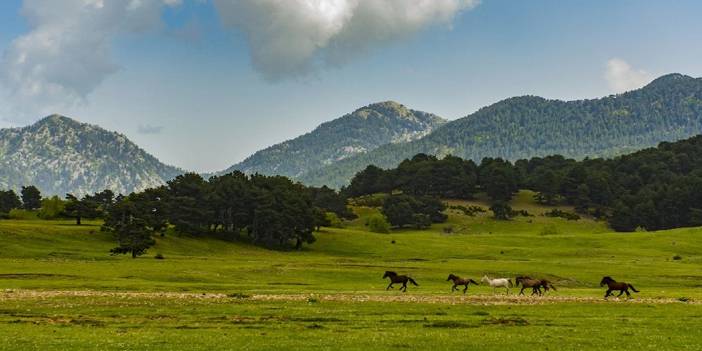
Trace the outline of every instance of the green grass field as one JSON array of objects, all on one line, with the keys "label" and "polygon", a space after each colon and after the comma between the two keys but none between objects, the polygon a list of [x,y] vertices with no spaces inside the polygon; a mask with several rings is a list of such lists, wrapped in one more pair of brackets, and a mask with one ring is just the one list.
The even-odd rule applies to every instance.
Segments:
[{"label": "green grass field", "polygon": [[[588,219],[573,221],[540,216],[546,209],[533,203],[530,193],[521,192],[512,205],[536,215],[505,222],[494,221],[487,213],[470,218],[451,210],[449,221],[425,231],[403,230],[387,234],[369,233],[363,222],[375,209],[357,208],[361,217],[342,228],[326,228],[317,235],[318,241],[301,252],[275,252],[240,243],[170,234],[157,240],[157,245],[139,259],[109,256],[108,250],[115,245],[110,235],[100,231],[99,222],[76,227],[70,221],[8,220],[0,222],[0,349],[15,350],[122,349],[197,350],[230,349],[262,350],[279,349],[464,349],[494,350],[539,348],[555,350],[608,349],[702,349],[702,270],[702,228],[690,228],[658,232],[610,233],[605,224]],[[493,296],[493,290],[483,285],[470,287],[467,296],[450,292],[449,272],[479,280],[484,273],[494,277],[534,276],[551,279],[559,290],[544,297]],[[602,299],[605,290],[597,285],[604,274],[631,283],[641,291],[634,300]],[[420,287],[411,286],[406,294],[384,290],[388,282],[380,278],[386,269],[415,277]],[[453,233],[445,234],[445,226],[453,227]],[[158,252],[166,259],[152,258]]]}]

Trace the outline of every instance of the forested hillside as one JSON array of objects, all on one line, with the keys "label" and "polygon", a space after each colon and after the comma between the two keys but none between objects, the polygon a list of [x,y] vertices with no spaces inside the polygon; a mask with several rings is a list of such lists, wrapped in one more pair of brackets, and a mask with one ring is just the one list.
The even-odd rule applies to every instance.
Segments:
[{"label": "forested hillside", "polygon": [[412,110],[396,102],[388,101],[369,105],[337,119],[322,124],[311,132],[257,152],[242,162],[231,167],[220,173],[224,174],[237,170],[250,174],[257,173],[271,175],[282,175],[295,178],[306,172],[328,165],[351,156],[373,150],[382,145],[410,141],[424,136],[446,122],[441,118],[433,114]]},{"label": "forested hillside", "polygon": [[[506,204],[519,189],[529,189],[536,192],[536,200],[547,206],[566,204],[573,206],[579,213],[607,220],[612,228],[618,231],[655,230],[702,225],[702,135],[673,143],[665,142],[656,147],[609,159],[587,159],[579,161],[558,156],[538,157],[511,162],[498,158],[485,158],[478,164],[452,156],[442,159],[421,154],[403,162],[396,168],[384,170],[371,165],[356,175],[341,193],[354,197],[379,193],[394,193],[400,190],[404,195],[460,199],[471,199],[477,193],[485,193],[493,204],[492,210],[497,218],[508,219],[512,213]],[[575,218],[572,214],[554,212],[552,215]]]},{"label": "forested hillside", "polygon": [[569,158],[604,157],[619,155],[655,145],[662,141],[674,141],[702,133],[702,79],[676,74],[660,77],[642,89],[593,100],[561,101],[529,96],[511,98],[484,108],[466,117],[450,122],[423,138],[409,143],[385,145],[375,150],[345,159],[320,169],[312,171],[299,178],[307,184],[316,185],[324,184],[337,187],[346,184],[353,175],[370,164],[385,168],[394,167],[403,160],[419,153],[443,156],[450,154],[478,162],[485,157],[499,157],[509,160],[559,154]]}]

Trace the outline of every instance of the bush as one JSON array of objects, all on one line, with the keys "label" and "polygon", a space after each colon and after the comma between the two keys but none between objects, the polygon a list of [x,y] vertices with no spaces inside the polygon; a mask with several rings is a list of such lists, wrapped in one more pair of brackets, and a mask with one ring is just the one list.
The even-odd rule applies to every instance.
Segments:
[{"label": "bush", "polygon": [[338,215],[332,212],[326,212],[325,216],[326,220],[330,227],[339,228],[343,228],[343,224],[342,220],[338,217]]},{"label": "bush", "polygon": [[454,228],[453,225],[450,225],[443,227],[443,232],[446,234],[450,234],[454,232]]},{"label": "bush", "polygon": [[371,232],[380,233],[390,233],[390,225],[387,220],[383,215],[377,214],[372,216],[368,220],[368,226]]},{"label": "bush", "polygon": [[12,209],[8,214],[8,218],[10,219],[21,220],[33,220],[38,219],[36,211],[20,209]]},{"label": "bush", "polygon": [[674,257],[673,255],[673,260],[682,260],[682,257],[679,255],[675,255]]},{"label": "bush", "polygon": [[451,205],[448,209],[456,210],[467,216],[471,216],[472,217],[476,215],[478,213],[483,213],[487,211],[483,208],[479,206],[468,206],[468,207],[461,205]]},{"label": "bush", "polygon": [[54,197],[42,199],[41,204],[41,208],[37,214],[39,218],[47,220],[55,219],[60,217],[64,211],[65,207],[65,202],[57,196],[52,196]]},{"label": "bush", "polygon": [[578,215],[573,213],[562,211],[558,209],[554,209],[546,213],[542,214],[547,217],[558,217],[563,218],[569,220],[578,220],[582,218]]},{"label": "bush", "polygon": [[162,260],[166,258],[161,254],[161,253],[157,253],[154,257],[155,259]]},{"label": "bush", "polygon": [[349,203],[354,206],[375,207],[379,207],[383,206],[384,202],[388,195],[388,194],[379,193],[377,194],[365,195],[349,199]]},{"label": "bush", "polygon": [[493,213],[494,214],[494,218],[498,220],[508,220],[512,215],[514,211],[512,209],[507,203],[503,202],[497,202],[491,206],[490,209]]}]

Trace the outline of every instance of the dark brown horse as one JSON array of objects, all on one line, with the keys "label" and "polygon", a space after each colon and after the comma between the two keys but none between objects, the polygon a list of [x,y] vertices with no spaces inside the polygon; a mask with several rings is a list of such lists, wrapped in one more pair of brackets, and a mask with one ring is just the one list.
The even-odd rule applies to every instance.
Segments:
[{"label": "dark brown horse", "polygon": [[551,289],[557,292],[557,289],[553,286],[551,282],[545,279],[534,279],[527,276],[520,276],[515,279],[517,286],[522,285],[519,295],[523,295],[524,289],[528,288],[532,288],[532,296],[536,294],[542,295],[541,287],[546,292]]},{"label": "dark brown horse", "polygon": [[383,279],[390,278],[390,283],[386,289],[387,290],[393,288],[393,284],[398,283],[402,283],[402,288],[401,286],[400,291],[406,292],[407,288],[407,281],[411,282],[413,285],[418,286],[418,284],[411,278],[405,275],[399,275],[395,272],[391,271],[386,271],[384,275],[383,274]]},{"label": "dark brown horse", "polygon": [[621,292],[616,296],[619,297],[626,292],[627,297],[631,299],[631,295],[628,290],[629,289],[638,293],[639,291],[635,289],[633,285],[623,282],[618,282],[608,276],[606,276],[601,279],[600,285],[601,287],[605,285],[609,286],[604,297],[605,299],[611,295],[612,291],[617,291]]},{"label": "dark brown horse", "polygon": [[468,285],[471,283],[475,285],[479,284],[475,281],[469,278],[461,278],[453,274],[449,274],[447,281],[451,280],[452,282],[453,280],[453,285],[451,290],[452,292],[458,290],[456,286],[462,285],[464,286],[463,293],[465,294],[468,288]]}]

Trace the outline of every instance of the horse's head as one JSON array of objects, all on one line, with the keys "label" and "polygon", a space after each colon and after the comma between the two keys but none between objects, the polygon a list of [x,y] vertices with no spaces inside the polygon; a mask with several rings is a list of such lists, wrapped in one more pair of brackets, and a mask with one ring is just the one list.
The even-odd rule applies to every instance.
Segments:
[{"label": "horse's head", "polygon": [[616,282],[610,276],[607,276],[603,277],[600,283],[600,286],[603,286],[611,282]]},{"label": "horse's head", "polygon": [[481,282],[484,282],[489,283],[490,280],[487,275],[485,275],[481,278]]},{"label": "horse's head", "polygon": [[385,272],[382,278],[384,279],[388,277],[396,276],[398,274],[392,271],[385,271]]},{"label": "horse's head", "polygon": [[453,274],[449,274],[447,280],[448,281],[453,280],[457,278],[458,277]]}]

